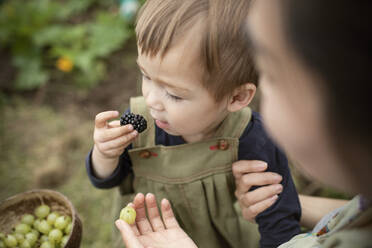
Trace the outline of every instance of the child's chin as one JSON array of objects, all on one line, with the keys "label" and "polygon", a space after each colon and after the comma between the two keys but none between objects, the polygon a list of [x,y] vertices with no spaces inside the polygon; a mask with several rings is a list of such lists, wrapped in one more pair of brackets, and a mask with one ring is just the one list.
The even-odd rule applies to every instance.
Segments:
[{"label": "child's chin", "polygon": [[171,130],[166,129],[162,129],[163,131],[170,135],[175,136],[180,136],[180,134]]}]

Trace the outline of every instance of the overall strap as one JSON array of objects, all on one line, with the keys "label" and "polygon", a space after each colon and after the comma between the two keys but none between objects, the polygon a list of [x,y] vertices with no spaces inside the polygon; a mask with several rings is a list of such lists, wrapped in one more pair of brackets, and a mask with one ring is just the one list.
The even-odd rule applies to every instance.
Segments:
[{"label": "overall strap", "polygon": [[225,137],[240,138],[251,119],[252,115],[252,111],[250,107],[246,107],[241,110],[236,112],[229,113],[229,114],[221,124],[221,125],[217,131],[215,136],[218,137]]},{"label": "overall strap", "polygon": [[147,129],[140,134],[138,136],[133,143],[133,148],[146,147],[151,147],[155,145],[155,127],[153,118],[151,116],[147,107],[143,96],[138,96],[140,97],[134,97],[130,98],[130,108],[132,113],[141,115],[146,119],[147,123]]}]

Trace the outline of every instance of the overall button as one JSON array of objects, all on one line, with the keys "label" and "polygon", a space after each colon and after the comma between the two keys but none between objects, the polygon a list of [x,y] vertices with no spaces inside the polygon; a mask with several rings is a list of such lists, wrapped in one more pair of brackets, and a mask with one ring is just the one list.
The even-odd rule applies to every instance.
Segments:
[{"label": "overall button", "polygon": [[218,149],[221,150],[227,150],[229,146],[228,142],[225,140],[219,140],[218,143]]},{"label": "overall button", "polygon": [[139,154],[140,157],[143,158],[150,158],[151,156],[151,152],[147,150],[143,151],[142,150]]}]

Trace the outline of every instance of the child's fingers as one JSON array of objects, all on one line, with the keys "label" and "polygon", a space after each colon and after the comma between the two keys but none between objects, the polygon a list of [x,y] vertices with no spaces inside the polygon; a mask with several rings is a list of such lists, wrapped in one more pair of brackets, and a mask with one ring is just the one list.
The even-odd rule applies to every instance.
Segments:
[{"label": "child's fingers", "polygon": [[152,229],[156,232],[156,231],[160,231],[165,229],[164,224],[160,216],[158,208],[156,201],[156,199],[154,195],[150,193],[148,193],[145,198],[148,216],[151,224],[152,225]]},{"label": "child's fingers", "polygon": [[254,205],[258,203],[274,196],[281,193],[284,187],[280,184],[275,184],[273,185],[272,185],[261,187],[252,191],[250,191],[242,195],[239,199],[240,203],[247,207]]},{"label": "child's fingers", "polygon": [[243,218],[249,221],[254,222],[257,215],[264,211],[272,205],[278,198],[278,196],[276,195],[265,200],[251,206],[247,208],[242,208],[242,212]]},{"label": "child's fingers", "polygon": [[126,246],[126,247],[137,248],[143,248],[143,246],[140,242],[137,236],[133,231],[130,225],[125,222],[121,220],[117,220],[115,223],[118,229],[120,230],[122,238]]},{"label": "child's fingers", "polygon": [[163,199],[161,202],[161,210],[164,224],[167,229],[172,228],[179,227],[179,225],[175,217],[169,201],[167,199]]},{"label": "child's fingers", "polygon": [[139,231],[142,235],[145,234],[152,232],[153,232],[152,228],[150,224],[146,215],[145,198],[143,194],[141,193],[140,193],[136,195],[133,201],[134,206],[135,204],[136,215],[137,213],[136,220],[137,226],[139,230]]},{"label": "child's fingers", "polygon": [[96,132],[96,135],[95,140],[99,142],[105,142],[121,137],[123,137],[133,131],[133,126],[129,124],[124,126],[111,128],[109,129],[105,129],[98,132]]},{"label": "child's fingers", "polygon": [[263,161],[257,160],[241,160],[234,162],[232,166],[232,171],[235,178],[240,178],[243,174],[255,172],[262,172],[266,170],[267,168],[267,163]]},{"label": "child's fingers", "polygon": [[126,147],[130,142],[132,142],[135,137],[137,137],[138,133],[135,129],[134,131],[130,133],[119,137],[102,143],[100,143],[99,147],[102,151],[106,151],[120,148],[124,146]]},{"label": "child's fingers", "polygon": [[116,118],[119,116],[119,112],[117,111],[104,111],[106,112],[102,112],[96,115],[95,120],[95,127],[97,128],[101,128],[106,127],[107,121],[111,119]]},{"label": "child's fingers", "polygon": [[98,129],[94,131],[94,141],[97,142],[101,143],[109,141],[117,138],[129,133],[133,131],[133,126],[131,125],[126,125],[121,127],[117,127],[106,129]]},{"label": "child's fingers", "polygon": [[119,120],[115,120],[110,122],[109,121],[108,126],[111,128],[118,127],[122,126],[120,124],[120,121]]},{"label": "child's fingers", "polygon": [[242,194],[247,192],[252,186],[261,186],[265,185],[278,184],[282,179],[282,178],[279,174],[271,172],[261,172],[257,173],[251,173],[242,175],[241,179],[235,180],[236,184],[236,190],[238,194]]}]

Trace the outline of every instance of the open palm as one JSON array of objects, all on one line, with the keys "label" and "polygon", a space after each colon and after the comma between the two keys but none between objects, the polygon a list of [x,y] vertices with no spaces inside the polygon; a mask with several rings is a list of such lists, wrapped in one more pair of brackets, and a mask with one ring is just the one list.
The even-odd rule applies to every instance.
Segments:
[{"label": "open palm", "polygon": [[[140,192],[134,199],[133,203],[129,204],[135,209],[137,214],[136,221],[134,224],[130,225],[120,220],[116,221],[116,224],[121,233],[124,242],[128,248],[141,248],[145,247],[162,248],[168,248],[175,247],[180,248],[197,247],[187,234],[183,231],[176,220],[168,200],[163,199],[161,203],[161,210],[163,218],[160,217],[154,194],[147,194],[145,198]],[[147,208],[148,218],[146,215],[146,210]]]}]

